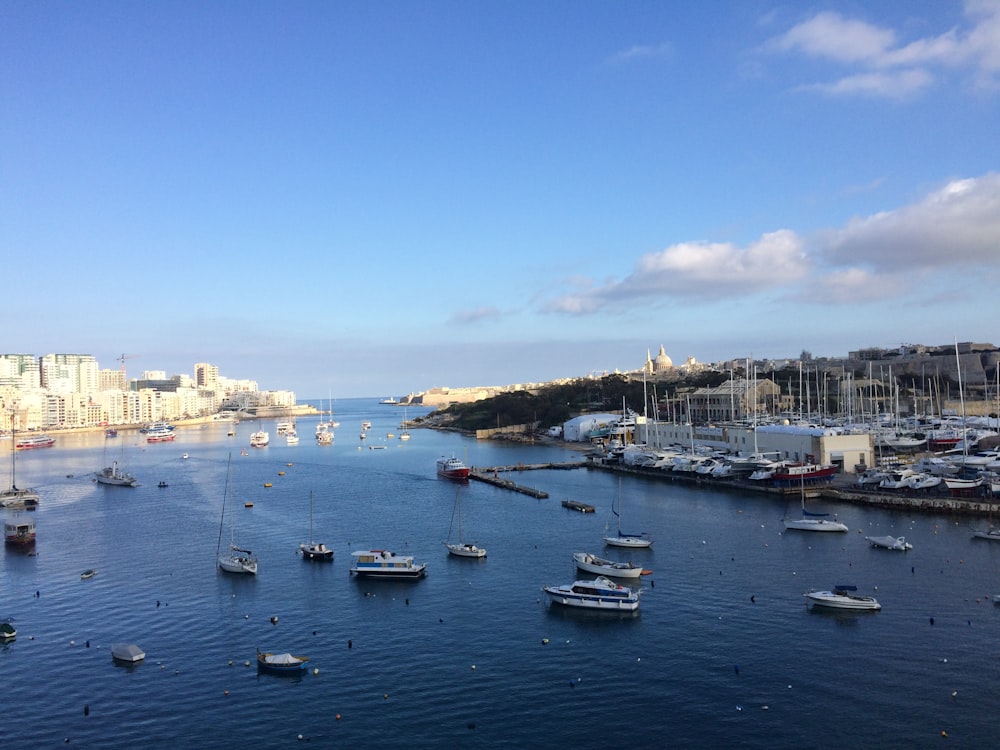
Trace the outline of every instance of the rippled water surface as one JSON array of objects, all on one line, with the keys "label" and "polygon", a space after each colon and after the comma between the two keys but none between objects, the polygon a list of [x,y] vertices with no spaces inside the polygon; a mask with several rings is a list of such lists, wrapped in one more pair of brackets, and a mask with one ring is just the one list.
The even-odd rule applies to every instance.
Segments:
[{"label": "rippled water surface", "polygon": [[[35,556],[6,548],[0,559],[0,617],[15,617],[19,637],[0,649],[0,669],[7,687],[0,741],[4,747],[152,747],[291,746],[301,736],[316,746],[437,747],[465,742],[487,747],[607,747],[609,742],[637,747],[897,747],[947,741],[962,747],[992,747],[1000,692],[1000,610],[989,597],[1000,592],[1000,544],[971,539],[967,521],[846,506],[835,508],[850,534],[782,533],[782,501],[631,477],[621,480],[625,526],[656,538],[650,550],[603,550],[600,537],[620,480],[600,470],[542,470],[513,474],[514,481],[548,491],[549,499],[537,499],[475,482],[462,487],[465,536],[489,549],[486,560],[450,559],[444,547],[459,485],[435,477],[434,460],[452,453],[479,467],[578,460],[581,453],[561,447],[485,443],[431,430],[413,430],[409,443],[392,439],[403,411],[367,399],[335,403],[340,424],[332,447],[313,443],[314,418],[297,420],[302,443],[288,447],[270,422],[271,446],[253,451],[247,441],[257,423],[242,423],[230,438],[225,424],[179,429],[175,443],[146,445],[137,434],[60,436],[56,448],[18,454],[18,483],[40,490]],[[638,615],[579,612],[548,604],[540,588],[577,579],[570,555],[581,549],[637,561],[650,570]],[[352,580],[347,573],[352,549],[386,547],[429,563],[427,579],[396,583]],[[215,569],[227,462],[231,454],[236,539],[259,554],[260,575],[240,578]],[[802,593],[847,582],[875,594],[884,606],[878,613],[829,613],[806,608]],[[297,679],[256,675],[256,648],[309,655],[312,671]],[[309,492],[314,496],[314,537],[337,550],[333,565],[303,562],[295,550],[309,535]],[[96,485],[91,473],[114,458],[143,483],[132,489]],[[109,645],[121,641],[140,644],[148,658],[135,668],[114,666]],[[915,548],[906,554],[870,549],[863,535],[904,534]],[[559,506],[566,497],[593,504],[598,512],[584,515]],[[364,444],[358,438],[363,418],[375,423]]]}]

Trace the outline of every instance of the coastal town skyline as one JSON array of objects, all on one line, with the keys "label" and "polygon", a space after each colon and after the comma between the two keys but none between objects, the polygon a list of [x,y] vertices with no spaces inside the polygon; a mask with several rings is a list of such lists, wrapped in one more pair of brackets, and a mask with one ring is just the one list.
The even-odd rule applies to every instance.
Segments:
[{"label": "coastal town skyline", "polygon": [[87,352],[111,368],[125,355],[130,377],[146,369],[185,374],[196,361],[306,397],[398,396],[431,388],[546,381],[638,367],[663,344],[674,362],[840,355],[865,347],[893,348],[907,342],[994,341],[1000,238],[1000,175],[993,123],[1000,121],[1000,3],[990,0],[884,3],[868,9],[845,0],[800,7],[756,0],[738,5],[457,3],[434,0],[420,5],[175,3],[168,14],[143,5],[70,6],[48,2],[7,5],[2,13],[3,175],[0,179],[8,298],[0,334],[0,351],[29,353]]}]

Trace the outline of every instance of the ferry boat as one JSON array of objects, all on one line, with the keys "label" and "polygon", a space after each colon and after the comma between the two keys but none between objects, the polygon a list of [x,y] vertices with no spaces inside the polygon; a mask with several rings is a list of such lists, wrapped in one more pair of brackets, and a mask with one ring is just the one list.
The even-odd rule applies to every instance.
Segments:
[{"label": "ferry boat", "polygon": [[609,611],[636,611],[639,606],[640,591],[615,583],[605,576],[600,576],[590,581],[579,580],[567,585],[542,587],[552,601],[566,606]]},{"label": "ferry boat", "polygon": [[163,430],[174,431],[174,425],[171,425],[169,422],[161,420],[146,424],[140,428],[140,433],[149,433]]},{"label": "ferry boat", "polygon": [[146,432],[146,439],[147,443],[170,442],[175,440],[175,434],[169,429],[161,428],[154,430],[150,430]]},{"label": "ferry boat", "polygon": [[18,438],[15,444],[15,448],[19,450],[23,450],[52,447],[55,443],[55,439],[47,435],[38,435]]},{"label": "ferry boat", "polygon": [[437,459],[437,475],[451,479],[467,479],[471,470],[459,459],[455,456],[448,458],[444,457]]},{"label": "ferry boat", "polygon": [[353,561],[349,572],[354,575],[372,578],[397,579],[417,579],[423,577],[426,573],[426,563],[414,564],[412,556],[400,555],[390,551],[378,549],[353,551],[352,555]]},{"label": "ferry boat", "polygon": [[4,521],[4,536],[6,544],[17,546],[26,546],[35,542],[36,538],[35,524],[33,520],[24,520],[17,518]]},{"label": "ferry boat", "polygon": [[266,431],[260,430],[251,434],[250,439],[250,447],[266,447],[269,443],[269,433]]}]

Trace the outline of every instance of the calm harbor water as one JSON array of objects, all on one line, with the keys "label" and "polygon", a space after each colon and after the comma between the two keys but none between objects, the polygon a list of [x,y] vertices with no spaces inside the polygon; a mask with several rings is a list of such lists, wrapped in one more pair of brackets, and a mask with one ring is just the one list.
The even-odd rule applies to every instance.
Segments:
[{"label": "calm harbor water", "polygon": [[[271,446],[252,451],[247,442],[257,423],[241,423],[231,438],[224,423],[178,430],[176,442],[148,445],[135,433],[59,436],[56,448],[18,454],[18,483],[41,491],[34,557],[7,547],[0,558],[0,617],[15,617],[19,637],[0,648],[0,670],[6,686],[0,741],[4,748],[81,747],[287,747],[306,739],[314,746],[438,747],[467,741],[487,747],[576,746],[803,748],[807,747],[993,746],[1000,698],[1000,605],[1000,544],[971,539],[967,519],[888,512],[856,506],[831,507],[852,530],[847,534],[784,533],[781,500],[627,477],[622,480],[624,526],[653,534],[653,548],[631,552],[604,549],[600,538],[620,480],[597,469],[532,471],[512,478],[551,494],[540,500],[475,482],[461,486],[464,536],[488,548],[486,560],[451,559],[444,546],[459,484],[435,477],[435,459],[454,454],[477,466],[576,460],[581,454],[563,447],[481,443],[449,433],[414,429],[409,443],[386,437],[397,430],[403,411],[372,399],[335,402],[339,427],[331,447],[313,442],[314,418],[297,420],[301,444],[288,447],[270,422]],[[550,605],[540,588],[577,579],[571,555],[580,549],[638,561],[650,570],[638,615],[578,612]],[[429,563],[427,579],[417,582],[367,582],[348,577],[352,549],[385,547]],[[237,539],[260,556],[260,575],[241,578],[215,568],[227,463],[231,454]],[[803,592],[851,583],[879,597],[882,612],[837,614],[808,609]],[[298,679],[256,675],[256,648],[309,655],[312,670]],[[314,537],[336,549],[334,564],[306,563],[295,552],[309,534],[309,492],[314,496]],[[96,485],[91,473],[116,458],[143,483],[132,489]],[[119,641],[138,643],[148,655],[136,668],[114,666],[109,647]],[[867,535],[905,535],[915,548],[907,554],[869,548]],[[597,506],[595,514],[579,514],[559,506],[567,497]],[[363,419],[374,422],[366,442],[358,440]]]}]

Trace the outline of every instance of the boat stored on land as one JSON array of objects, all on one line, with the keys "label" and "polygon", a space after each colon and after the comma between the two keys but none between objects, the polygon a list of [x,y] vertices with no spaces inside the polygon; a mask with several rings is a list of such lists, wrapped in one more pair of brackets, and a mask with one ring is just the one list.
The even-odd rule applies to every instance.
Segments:
[{"label": "boat stored on land", "polygon": [[608,560],[586,552],[574,552],[573,558],[578,569],[591,573],[622,578],[637,578],[645,572],[643,568],[631,562],[619,562]]},{"label": "boat stored on land", "polygon": [[423,577],[426,573],[426,563],[414,564],[412,556],[400,555],[387,550],[377,549],[356,551],[352,552],[353,562],[350,568],[350,573],[362,577],[392,579],[417,579]]},{"label": "boat stored on land", "polygon": [[815,605],[824,607],[854,610],[878,610],[882,607],[874,597],[857,594],[857,586],[840,585],[835,587],[832,591],[813,591],[803,595]]},{"label": "boat stored on land", "polygon": [[578,580],[573,583],[556,586],[544,586],[543,591],[548,594],[552,601],[566,606],[607,611],[634,611],[638,609],[640,592],[615,583],[605,576],[599,576],[591,581]]}]

